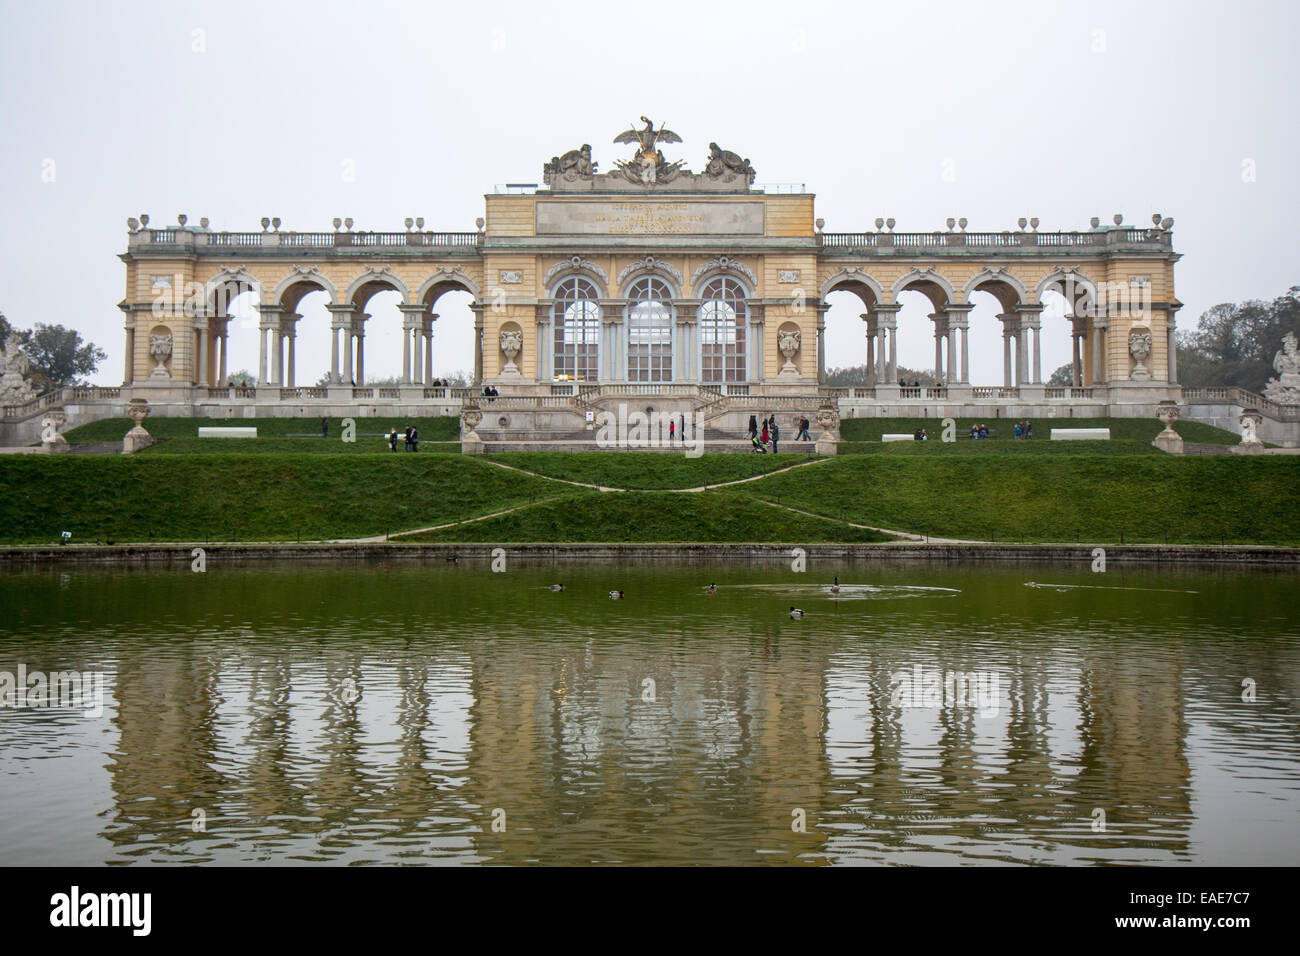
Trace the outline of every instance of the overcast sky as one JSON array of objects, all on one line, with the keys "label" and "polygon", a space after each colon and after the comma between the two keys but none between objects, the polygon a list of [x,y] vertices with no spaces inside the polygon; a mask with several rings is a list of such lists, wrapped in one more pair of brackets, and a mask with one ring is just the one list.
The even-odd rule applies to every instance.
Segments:
[{"label": "overcast sky", "polygon": [[[628,151],[609,142],[643,112],[679,133],[685,141],[664,151],[699,170],[712,140],[753,160],[760,183],[805,183],[830,231],[869,231],[876,216],[895,217],[900,231],[941,229],[947,216],[968,217],[971,231],[1014,228],[1018,216],[1038,216],[1043,230],[1086,228],[1092,215],[1144,226],[1154,211],[1173,218],[1182,329],[1217,302],[1274,297],[1300,281],[1296,249],[1300,5],[1294,2],[948,3],[655,3],[139,2],[0,2],[0,210],[0,310],[19,328],[39,321],[72,325],[110,354],[94,381],[121,382],[125,219],[146,211],[155,226],[208,215],[214,229],[258,230],[261,216],[280,216],[287,230],[328,230],[333,216],[352,216],[360,229],[400,230],[405,216],[423,216],[431,230],[471,230],[494,183],[539,181],[544,160],[587,141],[604,170]],[[435,353],[438,372],[472,368],[469,309],[443,300]],[[828,315],[828,366],[861,363],[864,337],[855,300],[841,300]],[[400,365],[399,313],[376,302],[366,351],[369,375],[396,374]],[[972,377],[978,383],[1000,382],[1000,343],[987,300],[972,319]],[[902,313],[901,364],[929,368],[934,362],[928,310],[911,303]],[[327,314],[317,302],[303,320],[321,325],[300,339],[299,383],[314,381],[328,364]],[[1068,334],[1061,322],[1045,323],[1043,375],[1068,359]],[[231,369],[257,366],[255,333],[232,335]]]}]

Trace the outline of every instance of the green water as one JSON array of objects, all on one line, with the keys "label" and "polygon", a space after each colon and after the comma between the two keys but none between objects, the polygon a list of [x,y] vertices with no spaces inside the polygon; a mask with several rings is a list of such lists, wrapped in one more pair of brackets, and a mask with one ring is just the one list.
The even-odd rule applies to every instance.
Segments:
[{"label": "green water", "polygon": [[1294,573],[1025,566],[820,564],[799,575],[776,563],[525,565],[508,561],[504,574],[468,562],[241,565],[178,569],[8,571],[0,580],[0,673],[74,671],[103,675],[102,714],[90,695],[0,708],[0,863],[21,865],[156,862],[774,864],[1300,864],[1300,582]]}]

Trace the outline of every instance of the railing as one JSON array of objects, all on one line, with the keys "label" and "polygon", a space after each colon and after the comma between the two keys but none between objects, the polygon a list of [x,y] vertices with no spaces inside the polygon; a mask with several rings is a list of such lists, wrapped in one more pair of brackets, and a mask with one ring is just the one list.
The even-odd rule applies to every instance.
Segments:
[{"label": "railing", "polygon": [[283,387],[279,389],[280,400],[304,399],[327,399],[328,391],[326,387],[311,386],[313,387]]},{"label": "railing", "polygon": [[900,387],[899,392],[901,399],[918,399],[922,397],[922,389],[919,387]]},{"label": "railing", "polygon": [[377,389],[379,398],[401,399],[401,392],[400,388],[392,387],[381,387]]},{"label": "railing", "polygon": [[946,387],[941,386],[939,387],[924,387],[925,397],[931,399],[946,399],[949,395]]},{"label": "railing", "polygon": [[425,399],[436,398],[443,399],[447,398],[448,388],[440,386],[434,387],[430,386],[423,389],[423,396]]},{"label": "railing", "polygon": [[819,233],[821,248],[851,251],[866,251],[880,249],[934,249],[946,247],[964,247],[980,249],[1017,247],[1040,248],[1130,246],[1169,249],[1172,243],[1172,232],[1157,229],[1110,229],[1084,232],[931,232],[909,233],[888,232],[862,233]]},{"label": "railing", "polygon": [[4,419],[15,419],[27,417],[44,409],[67,403],[119,399],[121,395],[121,387],[69,386],[48,391],[25,403],[3,406],[3,415]]},{"label": "railing", "polygon": [[471,251],[476,250],[482,235],[476,232],[214,232],[173,228],[160,230],[144,229],[129,234],[128,243],[130,248],[153,245],[159,245],[200,252],[205,249],[218,250],[274,249],[323,251],[338,247],[359,247],[369,249],[391,249],[410,246]]},{"label": "railing", "polygon": [[1183,400],[1189,404],[1232,403],[1263,412],[1279,420],[1300,420],[1300,406],[1280,404],[1257,393],[1235,387],[1184,387],[1182,391]]},{"label": "railing", "polygon": [[851,390],[851,396],[855,399],[876,399],[876,391],[875,387],[853,387]]},{"label": "railing", "polygon": [[374,398],[374,388],[357,387],[353,387],[352,392],[352,396],[354,399],[359,398]]}]

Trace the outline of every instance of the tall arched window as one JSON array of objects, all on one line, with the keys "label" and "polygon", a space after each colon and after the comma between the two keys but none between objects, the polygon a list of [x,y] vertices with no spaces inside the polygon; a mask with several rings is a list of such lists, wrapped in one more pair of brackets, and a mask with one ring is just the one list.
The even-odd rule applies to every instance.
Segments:
[{"label": "tall arched window", "polygon": [[673,320],[672,291],[664,281],[654,276],[644,276],[632,284],[628,291],[628,338],[627,377],[629,382],[672,382],[672,326]]},{"label": "tall arched window", "polygon": [[746,328],[747,320],[746,291],[735,279],[724,275],[713,278],[702,288],[700,296],[703,301],[699,309],[699,325],[701,341],[701,380],[706,383],[743,382],[747,380]]},{"label": "tall arched window", "polygon": [[599,364],[600,309],[597,290],[588,280],[575,276],[565,279],[553,294],[554,303],[552,317],[553,331],[554,379],[564,381],[596,382],[599,377]]}]

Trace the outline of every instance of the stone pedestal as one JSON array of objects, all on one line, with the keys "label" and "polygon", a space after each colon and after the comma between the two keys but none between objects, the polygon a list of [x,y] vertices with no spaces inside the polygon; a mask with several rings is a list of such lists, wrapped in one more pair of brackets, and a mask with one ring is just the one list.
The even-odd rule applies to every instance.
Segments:
[{"label": "stone pedestal", "polygon": [[46,411],[41,420],[41,431],[42,443],[40,451],[46,454],[53,454],[66,453],[70,451],[70,446],[61,432],[67,420],[63,408],[51,408]]},{"label": "stone pedestal", "polygon": [[1152,442],[1154,446],[1167,453],[1180,455],[1184,453],[1184,444],[1182,438],[1172,427],[1173,423],[1179,419],[1180,413],[1177,403],[1171,400],[1162,400],[1158,405],[1157,416],[1164,424],[1164,428]]},{"label": "stone pedestal", "polygon": [[483,440],[475,431],[476,427],[482,422],[483,414],[474,400],[468,400],[462,408],[461,417],[461,454],[481,454],[486,450]]},{"label": "stone pedestal", "polygon": [[122,453],[127,454],[132,454],[154,443],[152,436],[142,427],[142,423],[149,413],[149,406],[147,400],[137,398],[130,400],[127,404],[127,414],[133,420],[134,426],[124,435]]}]

